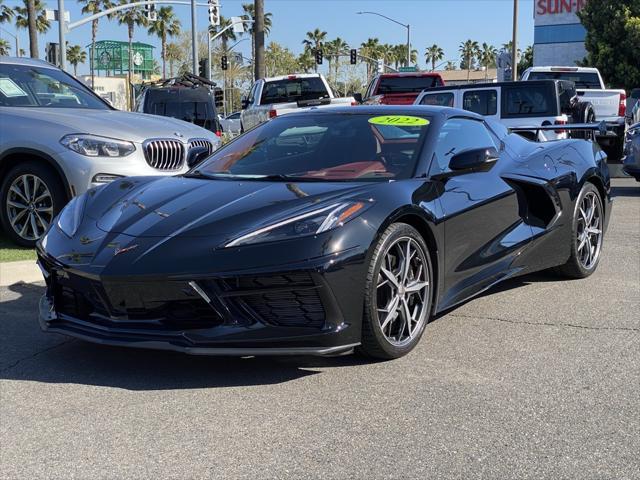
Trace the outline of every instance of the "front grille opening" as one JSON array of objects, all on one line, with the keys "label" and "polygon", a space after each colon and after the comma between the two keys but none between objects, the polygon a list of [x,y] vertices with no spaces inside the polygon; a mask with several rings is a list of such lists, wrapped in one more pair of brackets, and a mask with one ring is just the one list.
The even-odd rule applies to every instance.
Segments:
[{"label": "front grille opening", "polygon": [[144,149],[145,157],[148,164],[152,167],[159,170],[177,170],[181,168],[184,162],[185,156],[185,146],[182,142],[177,140],[168,139],[166,140],[154,140],[146,142]]}]

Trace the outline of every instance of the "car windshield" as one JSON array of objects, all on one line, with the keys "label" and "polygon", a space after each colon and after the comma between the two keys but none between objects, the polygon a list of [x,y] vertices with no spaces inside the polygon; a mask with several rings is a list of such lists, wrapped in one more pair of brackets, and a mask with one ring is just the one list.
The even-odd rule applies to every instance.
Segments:
[{"label": "car windshield", "polygon": [[572,72],[570,71],[566,72],[551,71],[547,72],[531,72],[527,80],[534,80],[551,79],[571,81],[575,83],[576,88],[585,89],[600,89],[601,87],[598,75],[596,73],[580,72]]},{"label": "car windshield", "polygon": [[325,85],[319,77],[308,77],[306,78],[293,78],[267,82],[264,86],[261,98],[261,104],[267,104],[291,102],[309,100],[315,100],[323,98],[329,98],[329,94]]},{"label": "car windshield", "polygon": [[409,178],[413,175],[424,137],[430,125],[430,118],[410,115],[380,115],[356,113],[345,114],[333,113],[309,113],[304,115],[293,115],[278,117],[251,130],[217,151],[189,174],[215,178],[286,181],[294,179],[301,181],[382,181]]},{"label": "car windshield", "polygon": [[86,87],[63,72],[56,69],[2,63],[0,67],[0,106],[15,107],[45,107],[95,109],[109,110],[108,106],[89,91]]},{"label": "car windshield", "polygon": [[425,89],[442,85],[437,76],[406,76],[390,77],[382,76],[377,91],[378,94],[398,93],[418,93]]}]

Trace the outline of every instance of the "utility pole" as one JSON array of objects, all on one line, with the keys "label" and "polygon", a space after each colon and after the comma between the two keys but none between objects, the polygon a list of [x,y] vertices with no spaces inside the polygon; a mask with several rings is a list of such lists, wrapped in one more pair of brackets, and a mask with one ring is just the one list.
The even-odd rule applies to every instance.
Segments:
[{"label": "utility pole", "polygon": [[194,75],[198,75],[198,54],[197,31],[196,6],[196,0],[191,0],[191,14],[192,52],[192,72]]},{"label": "utility pole", "polygon": [[27,0],[28,31],[30,44],[30,58],[39,58],[38,43],[36,20],[37,13],[35,7],[35,0]]},{"label": "utility pole", "polygon": [[513,25],[512,48],[511,56],[512,60],[512,81],[517,81],[518,77],[518,69],[517,46],[517,37],[518,7],[518,0],[514,0],[513,17]]},{"label": "utility pole", "polygon": [[58,11],[59,33],[60,55],[60,67],[62,70],[66,70],[66,43],[65,36],[66,26],[64,6],[64,0],[58,0]]},{"label": "utility pole", "polygon": [[255,13],[254,32],[255,55],[254,62],[254,72],[255,80],[265,77],[265,64],[264,41],[264,0],[254,0],[254,15]]}]

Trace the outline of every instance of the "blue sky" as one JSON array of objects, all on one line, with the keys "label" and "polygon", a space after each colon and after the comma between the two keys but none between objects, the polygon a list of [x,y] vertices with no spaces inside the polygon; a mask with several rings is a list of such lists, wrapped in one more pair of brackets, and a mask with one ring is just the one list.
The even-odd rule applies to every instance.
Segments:
[{"label": "blue sky", "polygon": [[[302,50],[302,42],[306,32],[317,27],[327,31],[329,40],[339,35],[355,48],[369,37],[378,37],[381,43],[406,43],[406,30],[400,26],[374,15],[357,15],[355,12],[364,10],[375,11],[411,25],[412,37],[412,47],[419,51],[419,65],[425,66],[424,49],[435,42],[445,50],[445,59],[458,60],[458,44],[469,38],[482,42],[487,42],[499,47],[511,38],[513,0],[265,0],[265,9],[273,14],[273,28],[266,42],[276,41],[297,52]],[[526,46],[533,42],[533,0],[519,0],[519,46]],[[98,40],[127,40],[126,26],[118,26],[116,21],[101,20],[98,32]],[[89,23],[70,32],[67,37],[70,44],[90,44],[91,28]],[[227,17],[242,14],[241,3],[249,3],[253,0],[221,0],[222,14]],[[175,5],[174,9],[185,29],[190,29],[190,6]],[[65,0],[65,8],[70,11],[72,22],[81,18],[80,5],[75,0]],[[159,40],[138,29],[135,40],[158,45],[155,55],[159,57]],[[46,41],[57,41],[57,23],[46,35],[40,37],[40,47],[43,52]],[[205,28],[208,21],[206,8],[202,7],[198,9],[199,30]],[[246,56],[250,56],[250,44],[244,41],[238,47]],[[19,34],[22,48],[27,49],[27,33],[22,30]],[[57,0],[45,0],[49,9],[57,8]],[[22,4],[21,0],[5,0],[5,4],[11,6]],[[16,31],[13,25],[5,24],[1,26],[15,35]],[[79,66],[79,73],[87,73],[88,65]],[[0,31],[0,37],[14,42],[12,38]]]}]

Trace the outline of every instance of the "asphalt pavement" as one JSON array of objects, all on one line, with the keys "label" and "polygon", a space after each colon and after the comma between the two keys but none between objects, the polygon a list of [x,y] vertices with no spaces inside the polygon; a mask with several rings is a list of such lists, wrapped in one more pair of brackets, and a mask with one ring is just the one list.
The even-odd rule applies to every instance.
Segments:
[{"label": "asphalt pavement", "polygon": [[640,183],[614,179],[614,210],[600,265],[594,276],[584,280],[564,281],[545,273],[515,279],[431,321],[419,346],[407,357],[391,362],[369,362],[354,356],[331,358],[212,358],[99,346],[39,331],[35,312],[43,284],[19,284],[0,288],[0,477],[4,479],[65,478],[323,478],[461,478],[638,479],[640,470]]}]

